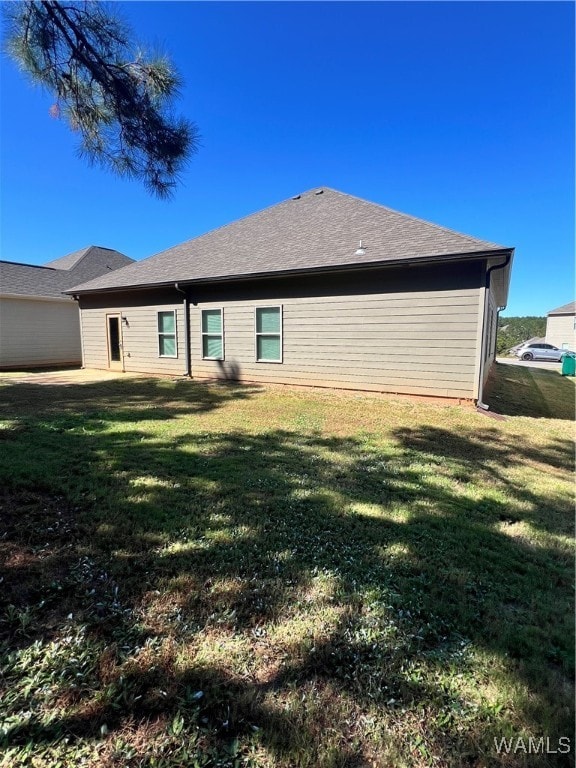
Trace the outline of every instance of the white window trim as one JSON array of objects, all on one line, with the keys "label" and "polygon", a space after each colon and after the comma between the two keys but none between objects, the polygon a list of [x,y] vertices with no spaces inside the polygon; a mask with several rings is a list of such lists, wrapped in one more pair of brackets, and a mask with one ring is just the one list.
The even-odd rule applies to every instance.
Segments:
[{"label": "white window trim", "polygon": [[[200,321],[201,347],[202,359],[206,360],[225,361],[225,345],[224,322],[224,309],[219,307],[204,307],[200,312]],[[221,333],[219,334],[205,332],[204,333],[202,319],[204,311],[219,311],[221,318]],[[222,354],[220,357],[214,357],[204,356],[204,336],[218,336],[218,334],[221,338]]]},{"label": "white window trim", "polygon": [[[283,305],[262,305],[260,306],[254,307],[254,314],[253,318],[254,322],[254,358],[256,363],[262,363],[283,364]],[[280,329],[279,334],[264,333],[258,332],[257,329],[257,310],[261,310],[263,309],[279,309],[280,313]],[[258,346],[257,342],[258,336],[275,336],[279,335],[280,343],[280,359],[276,360],[272,359],[258,358]]]},{"label": "white window trim", "polygon": [[[158,348],[158,357],[163,358],[178,359],[178,348],[177,325],[177,321],[176,310],[157,310],[157,326]],[[165,314],[172,313],[174,320],[174,333],[165,333],[160,331],[159,326],[159,317],[161,313]],[[162,337],[174,337],[175,345],[175,354],[171,355],[163,354],[161,352],[161,346],[160,342]]]}]

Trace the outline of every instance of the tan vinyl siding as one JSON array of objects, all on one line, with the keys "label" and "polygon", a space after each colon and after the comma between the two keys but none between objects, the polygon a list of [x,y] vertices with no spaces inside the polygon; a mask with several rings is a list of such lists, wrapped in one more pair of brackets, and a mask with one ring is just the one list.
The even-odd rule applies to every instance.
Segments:
[{"label": "tan vinyl siding", "polygon": [[487,308],[485,322],[485,329],[483,353],[484,357],[483,379],[485,384],[491,369],[495,357],[495,345],[497,329],[497,309],[494,297],[493,292],[489,291],[487,295]]},{"label": "tan vinyl siding", "polygon": [[[120,322],[123,369],[128,372],[143,372],[182,375],[185,371],[184,328],[184,317],[182,303],[163,303],[140,306],[130,306],[124,303],[115,304],[105,307],[98,306],[94,307],[81,306],[84,347],[84,365],[88,368],[108,368],[107,325],[107,315],[118,314],[127,321]],[[172,311],[176,310],[176,322],[177,358],[159,356],[157,316],[158,311]]]},{"label": "tan vinyl siding", "polygon": [[[426,291],[329,297],[302,297],[209,302],[200,302],[190,311],[192,372],[195,378],[238,378],[249,381],[303,384],[452,397],[472,398],[474,389],[475,351],[478,322],[479,288],[450,291]],[[254,307],[283,306],[283,360],[282,364],[255,362]],[[222,362],[203,360],[201,352],[200,310],[213,307],[224,308],[226,359]]]},{"label": "tan vinyl siding", "polygon": [[[481,373],[481,384],[483,388],[490,374],[496,355],[496,346],[498,319],[498,297],[493,285],[495,276],[501,277],[502,270],[496,270],[491,273],[490,289],[481,289],[482,298],[480,300],[481,305],[484,306],[484,314],[480,313],[479,318],[481,322],[479,326],[478,347],[480,351],[478,363],[478,369]],[[479,394],[477,386],[474,393],[476,399]],[[476,380],[480,377],[477,371]]]},{"label": "tan vinyl siding", "polygon": [[560,315],[556,316],[550,316],[547,318],[546,337],[546,342],[560,348],[567,348],[576,351],[576,319],[574,315]]},{"label": "tan vinyl siding", "polygon": [[[512,265],[512,260],[508,265],[504,267],[494,269],[490,274],[490,290],[496,307],[505,307],[508,300],[508,289]],[[486,264],[487,268],[501,265],[505,262],[505,258],[501,256],[497,258],[488,259]]]},{"label": "tan vinyl siding", "polygon": [[[482,323],[484,263],[411,269],[387,269],[302,277],[188,286],[191,375],[197,379],[223,379],[333,387],[373,391],[473,399],[477,394],[479,349],[477,336]],[[85,366],[107,368],[106,314],[117,313],[125,316],[129,324],[121,323],[125,370],[180,375],[186,372],[183,295],[170,288],[81,296]],[[255,307],[282,307],[282,362],[256,362]],[[202,358],[201,310],[222,308],[225,358],[221,361]],[[178,359],[158,358],[156,312],[171,309],[177,310]]]},{"label": "tan vinyl siding", "polygon": [[83,365],[88,368],[108,368],[107,338],[106,327],[106,313],[98,310],[91,310],[81,309],[81,316],[83,339]]},{"label": "tan vinyl siding", "polygon": [[72,300],[51,300],[0,298],[0,368],[37,367],[81,363],[81,344],[78,305]]}]

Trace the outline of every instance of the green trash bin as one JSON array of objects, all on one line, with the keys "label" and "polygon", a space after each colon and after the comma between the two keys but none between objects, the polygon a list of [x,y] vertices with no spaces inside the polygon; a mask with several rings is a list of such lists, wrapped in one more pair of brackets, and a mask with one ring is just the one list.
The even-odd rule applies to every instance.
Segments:
[{"label": "green trash bin", "polygon": [[566,353],[562,359],[562,365],[561,374],[564,376],[576,376],[576,356],[572,353]]}]

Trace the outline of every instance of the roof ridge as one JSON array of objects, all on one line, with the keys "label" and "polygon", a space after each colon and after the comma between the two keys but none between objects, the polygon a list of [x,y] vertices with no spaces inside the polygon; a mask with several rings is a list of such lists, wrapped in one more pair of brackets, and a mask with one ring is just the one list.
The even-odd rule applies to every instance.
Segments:
[{"label": "roof ridge", "polygon": [[193,241],[197,241],[205,237],[228,227],[236,224],[263,213],[267,211],[285,204],[302,196],[321,189],[329,189],[334,192],[338,192],[328,187],[314,187],[309,190],[297,194],[280,201],[272,204],[234,220],[223,224],[186,240],[182,242],[159,251],[135,263],[141,263],[160,255],[175,248],[184,246]]},{"label": "roof ridge", "polygon": [[[86,246],[63,255],[47,262],[47,266],[56,262],[61,262],[78,253],[82,253],[82,255],[77,258],[73,265],[74,266],[83,259],[86,254],[93,246]],[[68,267],[64,268],[56,267],[56,269],[66,272],[74,267]],[[53,268],[55,267],[48,267]]]},{"label": "roof ridge", "polygon": [[[63,271],[69,273],[75,269],[88,257],[95,251],[101,251],[119,255],[128,259],[132,262],[135,261],[116,249],[98,245],[89,245],[71,252],[59,258],[50,260],[46,266]],[[65,262],[73,256],[76,258],[71,265],[62,267],[61,266],[51,267],[49,265]],[[105,252],[102,257],[106,258]]]},{"label": "roof ridge", "polygon": [[135,263],[146,261],[162,254],[176,247],[182,247],[193,241],[198,241],[231,225],[236,224],[297,199],[303,196],[328,191],[340,196],[356,200],[361,203],[371,207],[375,206],[400,217],[433,227],[443,232],[459,236],[471,242],[487,244],[503,248],[500,244],[470,235],[397,210],[376,202],[373,202],[358,196],[349,194],[325,185],[319,185],[291,196],[234,220],[220,225],[214,228],[157,252]]},{"label": "roof ridge", "polygon": [[24,263],[22,262],[15,262],[7,260],[0,259],[0,264],[7,264],[27,267],[48,270],[54,272],[64,272],[67,270],[56,269],[58,268],[50,267],[45,265]]},{"label": "roof ridge", "polygon": [[492,241],[488,241],[459,231],[454,229],[443,226],[436,223],[389,207],[377,202],[370,201],[355,195],[348,194],[332,188],[324,187],[341,196],[352,198],[360,202],[370,206],[376,206],[396,215],[433,227],[447,233],[454,234],[469,240],[497,246],[502,248],[506,247]]},{"label": "roof ridge", "polygon": [[[294,272],[313,269],[360,268],[364,265],[389,265],[411,260],[435,260],[475,257],[479,259],[513,250],[489,241],[477,238],[326,186],[315,187],[246,214],[163,249],[142,260],[127,264],[110,276],[99,277],[73,287],[86,287],[90,290],[164,284],[166,280],[191,281]],[[353,243],[358,237],[371,238],[374,242],[365,252],[355,252]]]},{"label": "roof ridge", "polygon": [[66,270],[64,271],[70,272],[74,269],[87,257],[89,253],[93,251],[97,246],[91,245],[92,246],[87,246],[83,255],[79,258],[77,260],[73,265]]}]

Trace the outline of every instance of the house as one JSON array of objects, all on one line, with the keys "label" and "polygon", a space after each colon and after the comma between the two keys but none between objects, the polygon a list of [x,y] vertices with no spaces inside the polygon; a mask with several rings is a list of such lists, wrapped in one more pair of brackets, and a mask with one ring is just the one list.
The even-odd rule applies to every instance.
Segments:
[{"label": "house", "polygon": [[92,246],[75,252],[41,266],[0,261],[0,369],[76,364],[80,364],[82,359],[80,325],[78,306],[64,291],[77,283],[89,280],[130,264],[133,260],[115,250]]},{"label": "house", "polygon": [[320,188],[302,194],[73,289],[81,310],[85,367],[191,376],[196,379],[223,379],[308,385],[479,400],[494,354],[498,310],[506,305],[513,249],[465,235],[328,188]]},{"label": "house", "polygon": [[576,352],[576,302],[571,302],[547,313],[546,338],[546,343],[551,344],[562,349],[569,349]]}]

